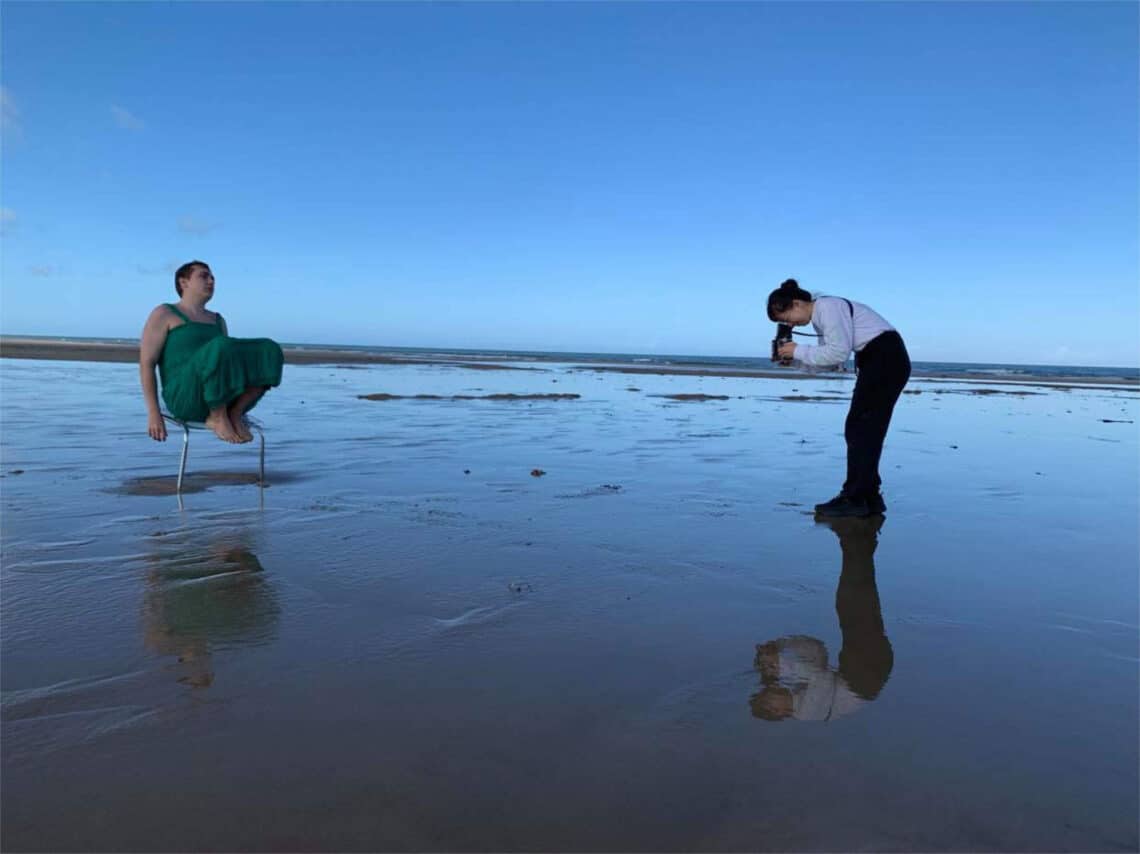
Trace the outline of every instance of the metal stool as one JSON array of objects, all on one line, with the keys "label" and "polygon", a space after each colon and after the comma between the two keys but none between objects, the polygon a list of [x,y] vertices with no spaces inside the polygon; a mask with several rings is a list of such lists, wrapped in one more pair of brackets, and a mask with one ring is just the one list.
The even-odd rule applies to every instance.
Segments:
[{"label": "metal stool", "polygon": [[[191,429],[213,431],[203,422],[185,422],[163,412],[162,417],[166,420],[182,428],[184,432],[184,438],[176,489],[176,493],[180,496],[187,462],[190,433]],[[245,420],[251,429],[255,430],[260,438],[259,463],[259,475],[258,484],[259,488],[264,488],[265,480],[264,476],[265,460],[265,442],[263,429],[259,422],[247,416]]]}]

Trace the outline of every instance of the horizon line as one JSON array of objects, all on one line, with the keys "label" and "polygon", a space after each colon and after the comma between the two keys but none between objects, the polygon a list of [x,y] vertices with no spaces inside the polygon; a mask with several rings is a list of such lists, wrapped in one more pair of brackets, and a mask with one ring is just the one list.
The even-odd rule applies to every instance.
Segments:
[{"label": "horizon line", "polygon": [[[763,354],[747,355],[680,353],[660,353],[629,351],[569,350],[548,350],[500,347],[456,347],[411,345],[343,343],[337,344],[329,343],[281,341],[283,347],[324,349],[333,350],[346,347],[382,350],[416,350],[440,353],[539,354],[545,355],[638,356],[662,358],[672,357],[694,359],[708,358],[715,359],[753,359],[763,361]],[[1016,362],[984,361],[978,362],[937,359],[916,359],[916,363],[1011,367],[1091,368],[1140,371],[1140,362],[1133,365],[1084,364],[1062,364],[1042,362]],[[40,339],[59,340],[125,342],[137,344],[140,339],[134,336],[94,336],[23,333],[0,333],[0,340]]]}]

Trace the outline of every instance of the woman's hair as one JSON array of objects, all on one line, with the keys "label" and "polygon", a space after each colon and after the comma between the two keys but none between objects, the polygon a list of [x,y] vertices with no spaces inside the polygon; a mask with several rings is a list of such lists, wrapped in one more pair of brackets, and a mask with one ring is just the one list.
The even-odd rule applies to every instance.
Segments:
[{"label": "woman's hair", "polygon": [[174,275],[176,292],[180,297],[182,294],[182,288],[181,279],[188,278],[192,275],[194,268],[199,266],[209,270],[209,265],[199,260],[194,260],[184,264],[177,269]]},{"label": "woman's hair", "polygon": [[810,293],[800,288],[796,279],[787,279],[769,295],[767,303],[767,313],[770,320],[776,321],[775,314],[784,312],[790,308],[794,300],[800,300],[806,302],[812,302],[812,297]]},{"label": "woman's hair", "polygon": [[795,708],[793,693],[785,686],[770,685],[764,687],[760,692],[751,696],[749,701],[753,717],[764,720],[773,721],[781,721],[793,716]]}]

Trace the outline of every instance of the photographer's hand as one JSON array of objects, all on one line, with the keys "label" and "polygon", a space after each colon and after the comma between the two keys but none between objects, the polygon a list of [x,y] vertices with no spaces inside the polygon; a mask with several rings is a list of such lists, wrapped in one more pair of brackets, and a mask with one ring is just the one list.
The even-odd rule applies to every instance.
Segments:
[{"label": "photographer's hand", "polygon": [[778,349],[778,354],[781,359],[789,360],[794,359],[794,355],[797,345],[793,342],[787,342],[780,345]]}]

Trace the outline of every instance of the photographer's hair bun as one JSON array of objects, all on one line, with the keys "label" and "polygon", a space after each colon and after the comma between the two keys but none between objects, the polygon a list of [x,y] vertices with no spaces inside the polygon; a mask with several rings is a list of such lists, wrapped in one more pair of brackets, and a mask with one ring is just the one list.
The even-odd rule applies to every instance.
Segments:
[{"label": "photographer's hair bun", "polygon": [[796,299],[805,302],[812,302],[812,295],[801,288],[795,279],[786,279],[779,287],[772,291],[768,298],[767,309],[769,319],[775,321],[775,315],[787,311]]}]

